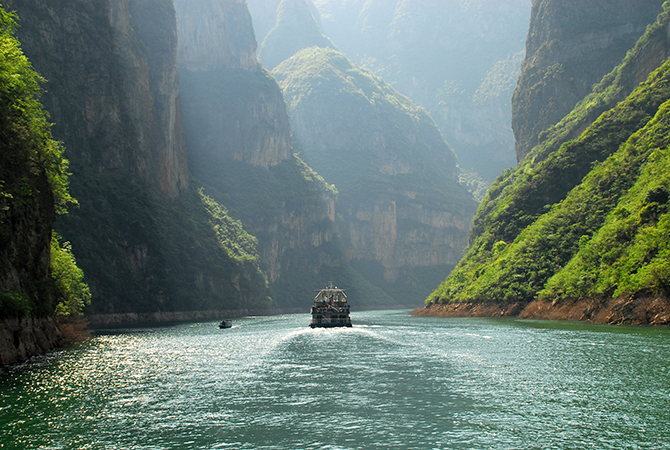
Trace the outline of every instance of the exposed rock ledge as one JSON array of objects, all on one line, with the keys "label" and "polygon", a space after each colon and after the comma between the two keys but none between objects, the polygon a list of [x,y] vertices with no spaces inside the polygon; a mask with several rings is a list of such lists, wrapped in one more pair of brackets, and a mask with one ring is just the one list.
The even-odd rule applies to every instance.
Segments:
[{"label": "exposed rock ledge", "polygon": [[62,339],[61,332],[55,320],[50,317],[43,318],[29,317],[13,318],[0,320],[0,366],[8,365],[23,362],[36,355],[44,353],[61,345]]},{"label": "exposed rock ledge", "polygon": [[462,302],[447,304],[429,305],[423,308],[419,308],[411,312],[412,316],[425,317],[452,317],[456,318],[473,317],[515,317],[519,315],[523,309],[523,305],[516,303],[507,303],[503,304],[488,302],[469,303]]},{"label": "exposed rock ledge", "polygon": [[411,315],[423,317],[518,317],[522,319],[584,321],[597,324],[663,325],[670,325],[670,300],[661,298],[651,298],[633,299],[621,298],[609,300],[594,299],[558,302],[543,301],[537,300],[525,306],[518,303],[455,303],[443,305],[433,305],[414,310]]},{"label": "exposed rock ledge", "polygon": [[528,305],[518,317],[528,319],[584,321],[600,324],[662,325],[670,325],[670,300],[660,298],[646,298],[636,299],[621,298],[617,299],[605,300],[596,299],[569,301],[563,302],[535,301]]}]

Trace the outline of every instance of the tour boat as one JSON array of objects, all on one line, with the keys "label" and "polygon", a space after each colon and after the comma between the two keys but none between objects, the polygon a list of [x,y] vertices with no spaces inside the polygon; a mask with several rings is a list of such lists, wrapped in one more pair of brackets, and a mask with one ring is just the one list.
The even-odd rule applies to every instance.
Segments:
[{"label": "tour boat", "polygon": [[314,303],[311,309],[312,318],[310,324],[310,328],[351,327],[350,310],[346,293],[344,289],[340,289],[333,285],[332,280],[326,289],[315,290],[317,293],[314,299]]},{"label": "tour boat", "polygon": [[222,329],[230,328],[232,327],[232,323],[233,322],[224,320],[219,324],[219,328]]}]

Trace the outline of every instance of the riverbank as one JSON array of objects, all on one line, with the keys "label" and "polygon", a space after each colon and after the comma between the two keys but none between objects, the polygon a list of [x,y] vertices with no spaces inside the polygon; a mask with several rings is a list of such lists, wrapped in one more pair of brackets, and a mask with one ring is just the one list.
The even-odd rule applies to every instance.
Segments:
[{"label": "riverbank", "polygon": [[113,325],[153,324],[166,323],[191,322],[230,319],[250,316],[263,316],[302,312],[305,311],[270,309],[238,309],[236,310],[218,310],[196,311],[159,312],[143,313],[130,313],[108,314],[86,315],[86,319],[91,327],[96,328]]},{"label": "riverbank", "polygon": [[523,319],[581,321],[597,324],[661,325],[670,325],[670,300],[661,298],[650,298],[634,299],[620,298],[608,300],[592,299],[556,302],[536,300],[525,306],[519,303],[458,303],[431,305],[411,311],[413,316],[422,317],[516,317]]}]

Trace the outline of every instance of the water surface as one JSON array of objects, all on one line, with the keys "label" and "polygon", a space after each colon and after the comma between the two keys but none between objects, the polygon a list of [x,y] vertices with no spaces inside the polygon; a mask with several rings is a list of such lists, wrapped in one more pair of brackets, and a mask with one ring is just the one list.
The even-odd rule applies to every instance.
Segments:
[{"label": "water surface", "polygon": [[219,330],[215,323],[187,324],[165,327],[104,330],[89,343],[40,358],[0,373],[0,448],[99,449],[586,449],[670,449],[670,330],[658,328],[602,327],[579,324],[509,320],[412,318],[404,311],[352,313],[354,328],[310,330],[308,314],[238,319],[231,330]]}]

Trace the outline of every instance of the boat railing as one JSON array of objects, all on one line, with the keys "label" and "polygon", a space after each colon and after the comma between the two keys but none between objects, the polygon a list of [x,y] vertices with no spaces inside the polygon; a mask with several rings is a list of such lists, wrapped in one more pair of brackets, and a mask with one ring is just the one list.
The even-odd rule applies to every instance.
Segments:
[{"label": "boat railing", "polygon": [[324,307],[314,307],[313,309],[313,313],[349,313],[350,310],[348,306],[326,306]]}]

